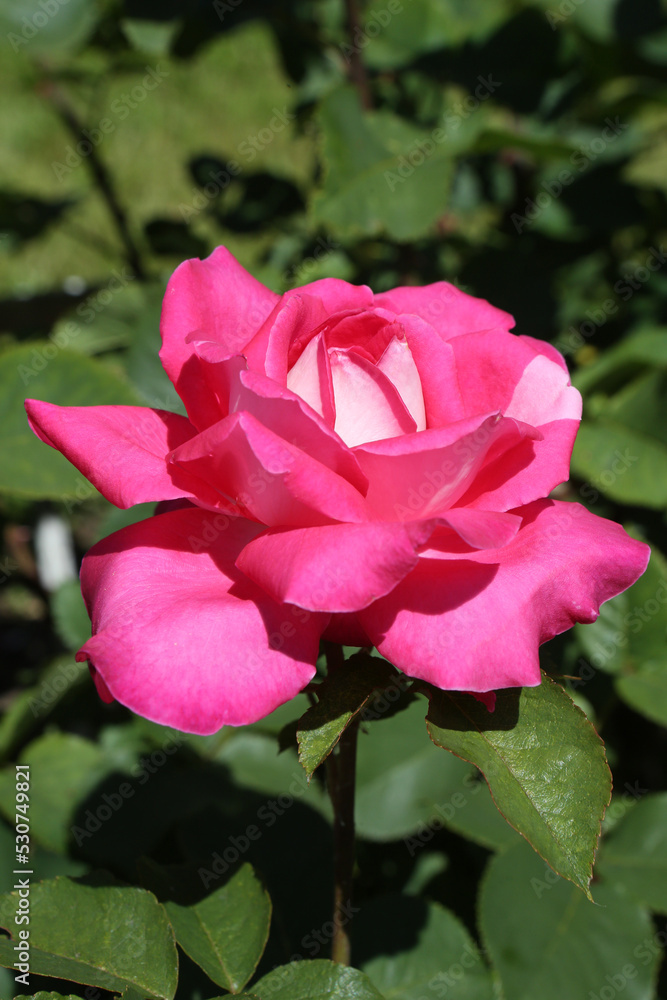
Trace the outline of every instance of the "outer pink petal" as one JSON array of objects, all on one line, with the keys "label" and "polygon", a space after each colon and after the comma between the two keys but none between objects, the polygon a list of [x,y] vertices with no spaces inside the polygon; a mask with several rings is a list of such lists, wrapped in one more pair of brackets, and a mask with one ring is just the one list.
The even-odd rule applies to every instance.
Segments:
[{"label": "outer pink petal", "polygon": [[545,496],[556,486],[568,479],[571,453],[581,414],[581,396],[571,385],[566,366],[555,350],[534,340],[496,331],[460,337],[452,344],[458,367],[462,396],[467,413],[484,412],[494,405],[505,414],[537,428],[542,438],[531,447],[525,444],[483,469],[460,503],[494,509],[509,509]]},{"label": "outer pink petal", "polygon": [[355,454],[369,481],[367,499],[369,507],[378,518],[391,521],[436,516],[454,505],[463,506],[458,500],[470,486],[488,456],[504,454],[531,433],[531,429],[497,413],[487,413],[440,428],[429,429],[421,433],[365,444],[355,449]]},{"label": "outer pink petal", "polygon": [[170,456],[170,461],[176,466],[208,483],[218,493],[218,504],[224,507],[231,503],[247,511],[250,517],[270,526],[301,526],[327,523],[333,521],[365,521],[368,517],[364,496],[346,480],[306,453],[269,430],[248,412],[234,413],[176,449]]},{"label": "outer pink petal", "polygon": [[462,334],[496,328],[510,330],[515,324],[514,317],[493,306],[484,299],[473,297],[447,282],[437,282],[432,284],[419,287],[403,286],[375,296],[375,304],[393,310],[396,314],[405,313],[416,315],[431,325],[445,341]]},{"label": "outer pink petal", "polygon": [[216,527],[216,515],[192,509],[160,515],[117,532],[94,547],[85,558],[82,569],[82,589],[93,623],[93,636],[76,656],[78,660],[89,659],[111,694],[130,709],[154,721],[190,732],[209,734],[226,724],[241,725],[256,721],[298,693],[313,676],[320,635],[329,618],[277,604],[233,566],[238,553],[258,529],[245,519],[225,519],[227,527]]},{"label": "outer pink petal", "polygon": [[341,279],[331,278],[323,278],[291,290],[285,293],[284,298],[287,299],[304,293],[319,299],[323,304],[328,314],[332,314],[340,311],[371,308],[373,304],[373,294],[370,288],[364,285],[359,286],[353,285]]},{"label": "outer pink petal", "polygon": [[442,525],[454,530],[469,546],[496,548],[511,542],[519,528],[522,519],[517,515],[478,511],[452,510],[442,518],[427,521],[385,522],[352,525],[342,524],[300,529],[271,529],[252,540],[240,554],[236,565],[278,602],[288,602],[309,610],[342,613],[358,611],[392,590],[417,564],[418,553],[428,541],[436,528]]},{"label": "outer pink petal", "polygon": [[594,622],[601,603],[626,589],[642,574],[648,562],[649,547],[630,538],[619,525],[589,513],[581,505],[542,500],[514,512],[523,517],[523,526],[513,541],[502,549],[471,552],[463,559],[459,553],[442,551],[421,556],[418,567],[387,596],[358,614],[360,623],[383,655],[407,674],[425,679],[441,688],[482,692],[509,686],[533,686],[539,683],[538,645],[571,627],[575,622]]},{"label": "outer pink petal", "polygon": [[202,406],[197,396],[202,390],[196,361],[192,361],[193,347],[185,341],[193,331],[202,331],[204,339],[218,342],[230,356],[239,353],[260,328],[280,298],[249,274],[225,247],[219,247],[205,260],[194,259],[186,261],[179,266],[169,280],[164,299],[160,326],[163,342],[160,356],[165,369],[190,413],[190,403],[196,409]]},{"label": "outer pink petal", "polygon": [[239,556],[237,566],[279,602],[288,602],[313,611],[346,612],[359,610],[390,591],[417,563],[417,551],[429,538],[435,526],[434,522],[411,522],[407,523],[342,524],[300,529],[275,529],[264,533],[249,543]]},{"label": "outer pink petal", "polygon": [[167,454],[196,435],[196,430],[186,418],[169,412],[142,407],[122,406],[63,407],[36,400],[26,400],[26,408],[32,429],[43,441],[63,453],[105,497],[118,507],[126,508],[141,502],[199,496],[210,497],[211,490],[193,477],[170,474],[166,459]]}]

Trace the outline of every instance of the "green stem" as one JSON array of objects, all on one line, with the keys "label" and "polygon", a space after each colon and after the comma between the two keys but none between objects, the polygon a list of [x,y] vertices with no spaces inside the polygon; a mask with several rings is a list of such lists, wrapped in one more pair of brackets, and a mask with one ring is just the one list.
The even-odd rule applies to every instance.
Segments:
[{"label": "green stem", "polygon": [[[330,755],[327,761],[327,785],[333,808],[334,871],[333,930],[331,957],[334,962],[349,966],[351,954],[350,927],[350,906],[352,898],[355,851],[355,835],[354,812],[358,720],[354,719],[341,735],[337,748]],[[331,669],[333,657],[327,657]]]}]

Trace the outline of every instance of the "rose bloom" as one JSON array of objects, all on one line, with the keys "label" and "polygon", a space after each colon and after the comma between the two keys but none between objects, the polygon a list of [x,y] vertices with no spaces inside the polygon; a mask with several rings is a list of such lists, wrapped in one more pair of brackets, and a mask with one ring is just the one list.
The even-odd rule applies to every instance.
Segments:
[{"label": "rose bloom", "polygon": [[631,585],[646,568],[648,547],[580,505],[547,499],[548,492],[568,478],[570,457],[581,414],[581,399],[558,352],[546,342],[511,333],[512,316],[444,282],[374,294],[369,288],[327,278],[278,296],[250,276],[226,249],[218,248],[207,260],[186,260],[168,282],[162,313],[162,362],[189,415],[133,406],[61,407],[33,400],[26,403],[32,427],[43,441],[61,451],[109,501],[123,509],[144,501],[163,501],[156,514],[95,544],[83,561],[81,581],[94,632],[76,656],[89,661],[100,693],[159,723],[202,734],[257,720],[300,692],[314,675],[320,639],[356,646],[372,646],[403,672],[444,689],[477,692],[540,684],[538,646],[578,622],[594,622],[602,603]]}]

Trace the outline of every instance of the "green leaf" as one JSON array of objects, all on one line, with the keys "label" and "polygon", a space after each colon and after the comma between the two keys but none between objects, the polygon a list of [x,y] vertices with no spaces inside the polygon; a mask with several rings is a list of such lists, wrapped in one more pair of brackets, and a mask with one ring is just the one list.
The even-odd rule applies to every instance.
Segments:
[{"label": "green leaf", "polygon": [[[78,805],[112,767],[99,746],[74,734],[52,732],[34,741],[21,755],[21,762],[31,767],[30,814],[31,835],[44,846],[57,853],[64,853],[67,849],[72,831],[71,826]],[[14,767],[10,766],[0,774],[0,809],[9,820],[14,817]]]},{"label": "green leaf", "polygon": [[667,368],[667,338],[664,328],[653,328],[649,327],[636,330],[607,350],[593,363],[578,370],[572,380],[574,385],[585,395],[589,395],[595,390],[603,390],[627,382],[628,377],[642,372],[648,367]]},{"label": "green leaf", "polygon": [[71,994],[65,996],[60,993],[41,991],[29,996],[18,996],[13,999],[16,1000],[80,1000],[80,998]]},{"label": "green leaf", "polygon": [[29,51],[31,55],[53,55],[61,52],[65,53],[79,48],[91,33],[100,15],[99,5],[92,0],[70,0],[56,9],[56,13],[40,19],[35,15],[45,13],[28,0],[0,0],[0,30],[15,52]]},{"label": "green leaf", "polygon": [[62,350],[49,342],[35,342],[30,345],[7,349],[0,356],[0,383],[4,387],[0,399],[0,423],[3,428],[3,461],[0,466],[0,491],[36,499],[71,499],[75,501],[98,495],[87,481],[59,452],[40,441],[30,429],[24,407],[24,398],[35,398],[61,405],[137,404],[139,400],[134,391],[99,362],[68,350]]},{"label": "green leaf", "polygon": [[169,52],[171,43],[180,26],[180,22],[176,20],[171,21],[148,20],[136,18],[123,18],[120,23],[124,33],[134,48],[141,52],[157,56],[166,56]]},{"label": "green leaf", "polygon": [[450,911],[435,903],[403,896],[384,896],[364,905],[354,921],[354,956],[356,962],[382,994],[395,1000],[420,1000],[424,996],[448,996],[455,1000],[492,1000],[494,993],[491,975],[478,949],[465,928]]},{"label": "green leaf", "polygon": [[271,915],[271,903],[267,892],[249,864],[244,864],[219,888],[202,898],[202,883],[198,877],[192,878],[192,869],[162,868],[151,862],[144,866],[151,887],[162,901],[178,943],[185,952],[218,985],[235,994],[242,989],[253,975],[262,955],[268,938]]},{"label": "green leaf", "polygon": [[596,870],[602,877],[633,898],[660,913],[667,913],[667,792],[647,796],[630,808],[608,836],[603,838]]},{"label": "green leaf", "polygon": [[[102,884],[91,885],[65,878],[58,878],[52,881],[32,884],[30,895],[30,964],[32,974],[61,978],[119,992],[131,986],[153,1000],[171,1000],[176,990],[178,966],[176,947],[166,913],[151,893],[139,888]],[[14,964],[13,942],[18,931],[14,921],[18,903],[18,894],[14,892],[0,897],[0,926],[11,930],[12,940],[0,939],[0,963],[9,967]]]},{"label": "green leaf", "polygon": [[382,994],[378,992],[368,978],[360,971],[325,960],[317,960],[295,962],[276,968],[253,986],[253,994],[261,1000],[383,1000]]},{"label": "green leaf", "polygon": [[595,488],[611,499],[621,503],[632,504],[654,508],[662,508],[667,505],[667,447],[655,439],[641,434],[609,419],[601,419],[596,421],[582,420],[572,454],[572,471],[579,477],[586,480]]},{"label": "green leaf", "polygon": [[358,742],[355,814],[356,826],[360,836],[371,840],[386,841],[415,835],[425,841],[430,824],[448,823],[453,816],[464,812],[475,793],[476,782],[469,767],[452,755],[443,755],[423,733],[424,705],[421,699],[413,702],[403,711],[390,717],[383,715],[362,726]]},{"label": "green leaf", "polygon": [[297,735],[300,761],[310,778],[316,769],[330,754],[351,721],[369,702],[374,693],[389,685],[398,675],[385,661],[361,652],[354,655],[335,668],[317,688],[318,702],[303,715],[298,724]]},{"label": "green leaf", "polygon": [[402,4],[392,18],[392,8],[377,2],[364,10],[360,31],[363,42],[364,61],[370,66],[379,69],[391,69],[410,63],[420,55],[437,49],[457,47],[467,42],[483,42],[507,17],[511,8],[505,0],[490,5],[483,0],[410,0],[409,5]]},{"label": "green leaf", "polygon": [[615,686],[620,697],[635,710],[661,725],[667,725],[667,664],[664,659],[660,662],[648,661],[634,674],[618,678]]},{"label": "green leaf", "polygon": [[65,582],[51,595],[51,611],[53,616],[55,629],[63,644],[70,649],[75,650],[84,644],[91,634],[91,623],[83,599],[79,582],[78,580]]},{"label": "green leaf", "polygon": [[427,725],[429,734],[436,744],[476,765],[484,774],[497,807],[508,821],[559,874],[571,880],[590,897],[589,885],[602,816],[610,799],[611,782],[602,742],[586,718],[560,686],[543,674],[541,684],[536,687],[498,691],[495,710],[492,714],[472,696],[431,690]]},{"label": "green leaf", "polygon": [[[397,240],[413,239],[426,233],[446,210],[453,174],[453,164],[448,143],[436,144],[427,134],[387,112],[372,114],[362,112],[357,92],[345,86],[325,98],[320,109],[320,122],[324,140],[323,158],[326,168],[323,189],[313,197],[312,212],[314,221],[343,234],[359,234],[376,235],[384,231]],[[428,138],[435,151],[416,167],[406,164],[399,175],[402,162],[400,158],[418,151],[417,143]]]},{"label": "green leaf", "polygon": [[607,886],[596,886],[596,905],[590,905],[576,889],[553,874],[525,844],[517,843],[514,847],[493,857],[482,883],[479,908],[479,924],[488,955],[499,975],[504,996],[513,1000],[557,1000],[621,995],[625,1000],[652,1000],[660,948],[654,945],[654,931],[647,911]]}]

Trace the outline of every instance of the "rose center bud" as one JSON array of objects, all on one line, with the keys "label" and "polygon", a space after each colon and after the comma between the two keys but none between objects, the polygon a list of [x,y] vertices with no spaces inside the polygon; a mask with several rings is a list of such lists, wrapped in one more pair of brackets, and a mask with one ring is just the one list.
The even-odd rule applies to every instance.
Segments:
[{"label": "rose center bud", "polygon": [[367,312],[363,317],[356,315],[346,317],[334,325],[327,324],[312,335],[288,372],[287,387],[302,397],[321,417],[327,421],[350,447],[368,442],[416,432],[426,428],[425,408],[420,378],[402,326]]}]

